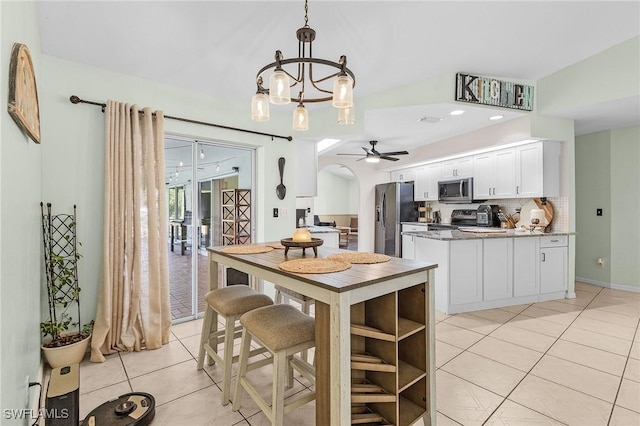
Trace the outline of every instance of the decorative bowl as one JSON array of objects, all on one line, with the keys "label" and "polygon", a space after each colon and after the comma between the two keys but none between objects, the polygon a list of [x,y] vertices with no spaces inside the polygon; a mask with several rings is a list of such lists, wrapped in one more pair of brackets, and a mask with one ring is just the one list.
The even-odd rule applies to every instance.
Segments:
[{"label": "decorative bowl", "polygon": [[293,238],[286,238],[281,240],[281,245],[285,246],[285,250],[284,254],[287,255],[289,248],[294,247],[303,249],[303,255],[305,255],[305,249],[309,247],[313,248],[314,253],[317,258],[317,247],[323,244],[323,240],[320,238],[311,238],[311,241],[294,241]]}]

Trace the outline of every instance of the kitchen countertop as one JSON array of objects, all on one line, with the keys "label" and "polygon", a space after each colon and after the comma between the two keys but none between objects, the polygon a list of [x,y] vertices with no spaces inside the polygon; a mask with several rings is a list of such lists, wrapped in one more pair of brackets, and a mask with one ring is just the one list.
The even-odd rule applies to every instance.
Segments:
[{"label": "kitchen countertop", "polygon": [[340,231],[341,230],[332,227],[326,226],[306,226],[310,233],[314,234],[321,233],[339,233]]},{"label": "kitchen countertop", "polygon": [[[531,232],[522,233],[518,232],[514,229],[506,229],[506,232],[489,232],[492,230],[501,229],[499,228],[487,228],[488,232],[482,232],[478,233],[472,232],[465,232],[457,230],[444,230],[422,231],[409,231],[400,233],[403,235],[409,235],[418,237],[444,241],[476,239],[499,238],[552,236],[569,235],[575,235],[575,232],[560,232],[530,233]],[[472,228],[477,229],[477,227],[469,227]]]}]

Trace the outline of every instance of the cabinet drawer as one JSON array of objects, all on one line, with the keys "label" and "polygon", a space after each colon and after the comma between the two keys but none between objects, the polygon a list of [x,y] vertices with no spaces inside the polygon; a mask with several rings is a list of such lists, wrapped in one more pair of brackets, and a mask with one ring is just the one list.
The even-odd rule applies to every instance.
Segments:
[{"label": "cabinet drawer", "polygon": [[568,237],[565,235],[561,235],[559,236],[542,236],[540,244],[541,247],[546,247],[567,246],[568,244]]}]

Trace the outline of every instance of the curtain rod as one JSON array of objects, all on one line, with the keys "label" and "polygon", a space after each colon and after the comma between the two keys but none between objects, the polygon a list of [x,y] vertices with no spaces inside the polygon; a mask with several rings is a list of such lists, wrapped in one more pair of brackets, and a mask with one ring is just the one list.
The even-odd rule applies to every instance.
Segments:
[{"label": "curtain rod", "polygon": [[[260,132],[244,129],[211,123],[168,115],[164,115],[164,118],[190,123],[197,124],[214,127],[241,132],[249,133],[258,135],[267,136],[272,138],[278,138],[285,139],[289,141],[293,141],[291,136],[284,136]],[[106,106],[106,104],[92,101],[84,100],[73,94],[70,98],[70,102],[74,104],[84,103],[99,106],[101,106],[103,113]]]}]

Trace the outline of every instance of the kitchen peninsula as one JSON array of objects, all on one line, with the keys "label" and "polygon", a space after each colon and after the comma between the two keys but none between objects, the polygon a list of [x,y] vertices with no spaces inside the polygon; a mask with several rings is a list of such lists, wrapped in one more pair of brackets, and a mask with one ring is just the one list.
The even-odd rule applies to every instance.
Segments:
[{"label": "kitchen peninsula", "polygon": [[439,263],[436,272],[436,288],[435,305],[438,310],[449,314],[564,298],[574,298],[576,294],[568,294],[568,242],[570,233],[564,232],[537,233],[521,232],[510,229],[503,230],[492,228],[470,228],[468,232],[457,230],[412,231],[403,232],[403,257]]},{"label": "kitchen peninsula", "polygon": [[[434,285],[436,264],[395,258],[383,263],[371,264],[353,264],[349,269],[339,272],[323,274],[300,274],[283,271],[278,266],[282,261],[302,258],[301,250],[291,250],[286,258],[282,250],[275,250],[265,253],[243,255],[223,253],[224,247],[209,247],[208,251],[210,264],[210,288],[218,288],[218,269],[219,265],[231,267],[249,274],[254,278],[265,280],[315,299],[316,343],[316,425],[342,425],[352,423],[352,402],[359,409],[378,413],[392,424],[410,425],[423,416],[425,424],[436,424],[435,386],[434,299]],[[323,258],[335,253],[349,252],[323,246],[318,248],[318,257]],[[360,387],[377,386],[383,393],[358,393],[356,383]],[[377,363],[355,362],[350,358],[357,354],[362,358],[380,358]]]}]

